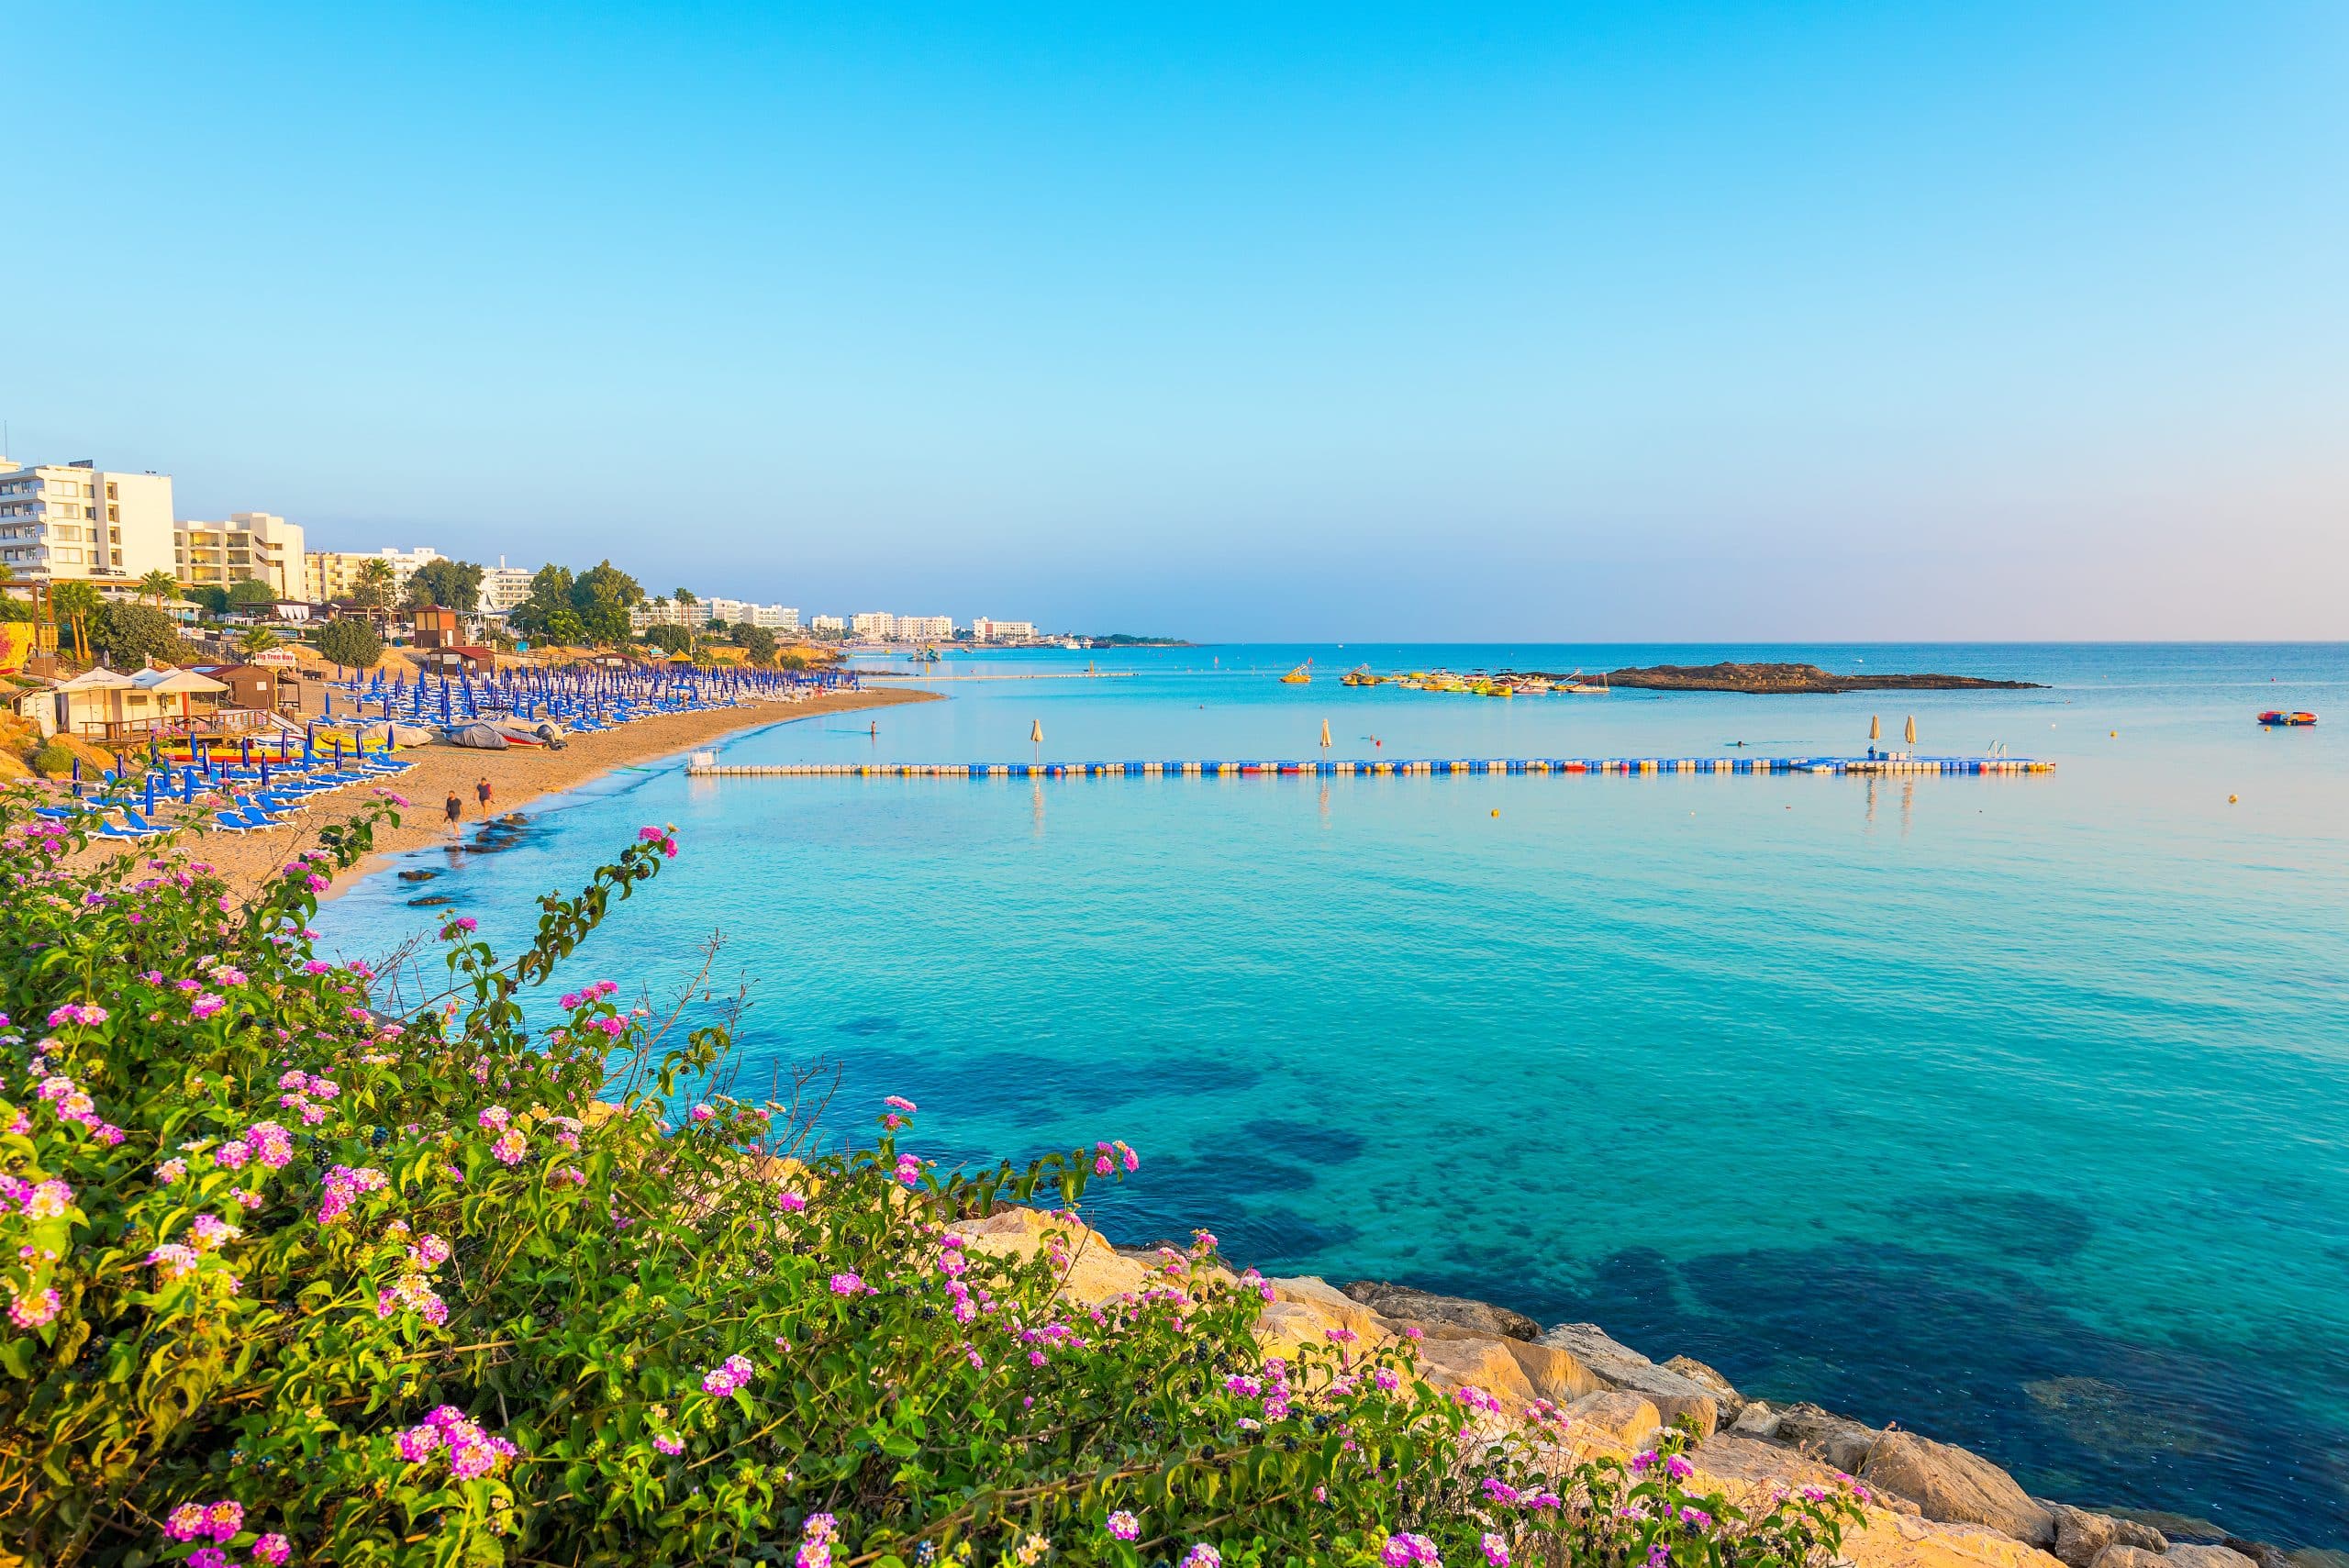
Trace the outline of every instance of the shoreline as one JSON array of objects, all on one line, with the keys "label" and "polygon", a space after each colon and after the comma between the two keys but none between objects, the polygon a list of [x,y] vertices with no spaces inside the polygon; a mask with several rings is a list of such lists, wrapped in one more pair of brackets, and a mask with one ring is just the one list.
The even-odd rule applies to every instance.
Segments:
[{"label": "shoreline", "polygon": [[[539,800],[579,787],[624,768],[715,742],[745,731],[823,716],[943,699],[941,694],[909,690],[855,691],[821,695],[800,703],[765,703],[653,718],[603,733],[575,735],[562,751],[522,747],[496,752],[433,745],[401,753],[417,765],[382,786],[406,800],[398,826],[380,825],[371,852],[352,871],[337,877],[323,897],[330,900],[408,851],[451,843]],[[202,844],[201,853],[227,881],[249,895],[299,851],[316,845],[316,828],[340,820],[367,801],[368,794],[355,789],[321,801],[317,808],[284,827],[239,836],[217,833],[191,835],[181,842]],[[441,816],[441,801],[452,791],[465,803],[460,835],[451,836]],[[494,794],[486,814],[474,802],[474,784],[486,777]]]}]

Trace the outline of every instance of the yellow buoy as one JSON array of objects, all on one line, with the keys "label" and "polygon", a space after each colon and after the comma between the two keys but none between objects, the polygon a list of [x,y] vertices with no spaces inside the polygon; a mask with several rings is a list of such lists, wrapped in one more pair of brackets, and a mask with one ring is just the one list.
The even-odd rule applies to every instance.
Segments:
[{"label": "yellow buoy", "polygon": [[2229,804],[2236,804],[2239,800],[2239,796],[2234,794],[2231,794],[2228,797]]}]

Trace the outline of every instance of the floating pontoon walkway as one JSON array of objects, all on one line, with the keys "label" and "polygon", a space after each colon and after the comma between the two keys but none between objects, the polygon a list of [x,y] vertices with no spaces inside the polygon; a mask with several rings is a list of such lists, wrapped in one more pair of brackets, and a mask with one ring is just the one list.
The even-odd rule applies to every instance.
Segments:
[{"label": "floating pontoon walkway", "polygon": [[1334,761],[1316,762],[1135,761],[1040,763],[788,763],[763,765],[718,764],[713,753],[700,752],[688,761],[688,773],[707,777],[880,777],[1015,778],[1369,776],[1373,777],[1477,774],[1655,775],[1659,774],[1974,775],[2042,774],[2054,772],[2054,762],[2010,757],[1812,757]]}]

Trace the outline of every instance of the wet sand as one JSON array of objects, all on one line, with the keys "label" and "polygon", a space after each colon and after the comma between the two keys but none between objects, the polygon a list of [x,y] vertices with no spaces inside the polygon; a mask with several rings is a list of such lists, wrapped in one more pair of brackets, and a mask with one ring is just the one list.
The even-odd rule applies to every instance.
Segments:
[{"label": "wet sand", "polygon": [[[379,825],[371,859],[339,880],[337,889],[378,868],[388,856],[451,839],[443,815],[445,799],[453,791],[463,801],[462,831],[477,832],[486,818],[522,809],[540,797],[576,786],[618,767],[665,757],[737,732],[814,717],[938,699],[937,694],[912,690],[863,690],[818,696],[801,703],[767,703],[649,719],[607,732],[573,736],[563,749],[518,748],[494,752],[433,745],[400,753],[417,765],[381,786],[408,802],[398,826]],[[324,796],[286,827],[239,835],[217,832],[184,837],[180,841],[218,869],[233,886],[249,891],[301,851],[316,846],[316,829],[352,814],[372,797],[368,786],[355,786]],[[486,777],[494,795],[486,814],[475,803],[475,783]]]}]

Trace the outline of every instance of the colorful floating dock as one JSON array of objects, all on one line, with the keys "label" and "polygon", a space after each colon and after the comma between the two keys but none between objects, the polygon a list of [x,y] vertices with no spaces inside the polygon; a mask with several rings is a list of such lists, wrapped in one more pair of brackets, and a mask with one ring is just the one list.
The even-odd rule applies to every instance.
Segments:
[{"label": "colorful floating dock", "polygon": [[1211,777],[1372,777],[1520,774],[1609,775],[2021,775],[2050,773],[2054,763],[2017,757],[1758,757],[1330,761],[1315,762],[1148,761],[1032,763],[788,763],[760,765],[719,764],[712,752],[697,752],[689,760],[687,773],[703,777],[1056,778]]}]

